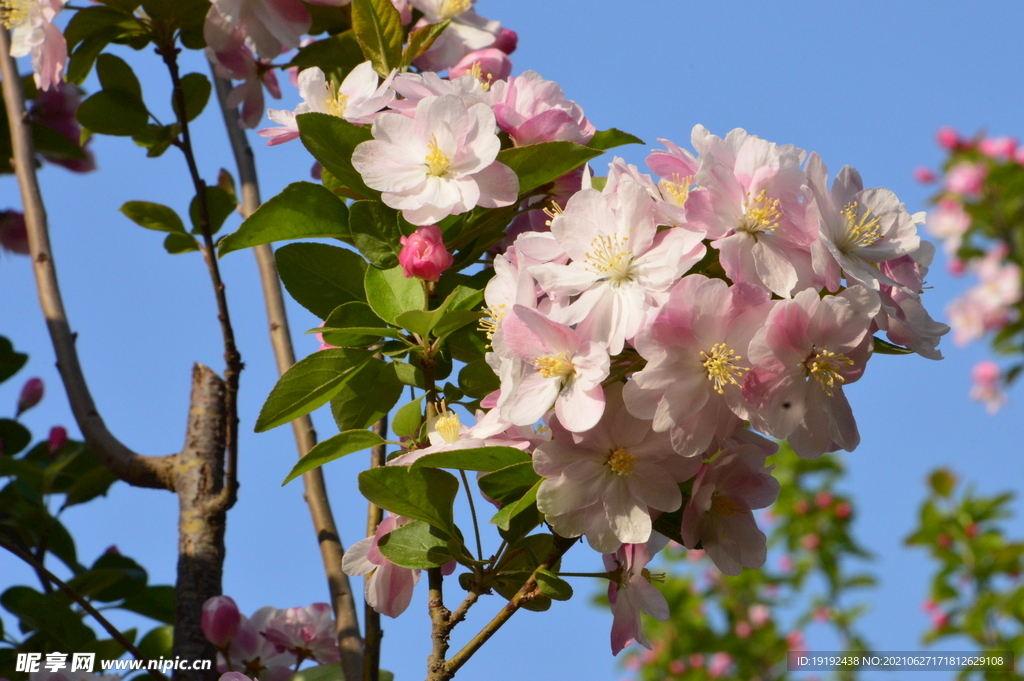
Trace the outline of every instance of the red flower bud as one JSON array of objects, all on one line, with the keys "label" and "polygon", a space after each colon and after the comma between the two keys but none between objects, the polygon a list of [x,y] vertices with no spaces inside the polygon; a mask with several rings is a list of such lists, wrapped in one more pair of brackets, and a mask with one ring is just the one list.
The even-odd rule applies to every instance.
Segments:
[{"label": "red flower bud", "polygon": [[22,413],[35,406],[40,402],[44,394],[44,385],[42,379],[35,377],[28,380],[24,385],[18,400],[16,416],[20,416]]},{"label": "red flower bud", "polygon": [[223,649],[229,646],[231,642],[235,637],[241,624],[241,614],[234,600],[227,596],[216,596],[207,600],[203,606],[201,620],[201,627],[205,637],[218,648]]},{"label": "red flower bud", "polygon": [[51,428],[48,439],[48,446],[50,454],[54,454],[65,446],[68,440],[67,430],[61,426],[55,426]]},{"label": "red flower bud", "polygon": [[441,273],[453,265],[453,259],[444,246],[440,228],[434,224],[420,227],[409,237],[401,237],[400,241],[402,248],[399,254],[399,262],[403,269],[406,278],[418,277],[427,281],[436,282],[440,279]]}]

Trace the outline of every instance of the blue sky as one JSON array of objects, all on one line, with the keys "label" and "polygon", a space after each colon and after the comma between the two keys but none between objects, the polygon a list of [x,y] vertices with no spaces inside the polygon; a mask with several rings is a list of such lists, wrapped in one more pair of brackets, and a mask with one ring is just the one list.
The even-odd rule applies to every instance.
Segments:
[{"label": "blue sky", "polygon": [[[1019,53],[1020,5],[1012,2],[731,2],[479,0],[478,10],[520,33],[514,72],[532,69],[562,84],[567,96],[578,101],[598,128],[619,127],[649,142],[620,152],[638,165],[661,136],[685,145],[696,122],[723,136],[732,127],[820,153],[834,174],[845,163],[860,169],[867,186],[890,187],[913,211],[925,209],[928,190],[912,181],[912,169],[942,160],[932,136],[940,125],[1024,136],[1024,62],[1007,56]],[[41,174],[65,301],[96,401],[111,430],[137,451],[161,455],[181,449],[192,361],[223,369],[211,289],[199,255],[167,256],[159,234],[135,227],[116,210],[126,200],[158,201],[185,213],[191,194],[183,158],[174,150],[154,161],[127,139],[98,138],[93,145],[101,170],[83,177],[49,166]],[[985,492],[1021,488],[1021,390],[995,418],[967,399],[969,367],[987,353],[981,344],[961,349],[944,342],[945,361],[883,356],[873,359],[863,380],[847,389],[862,432],[861,448],[845,457],[850,471],[846,486],[859,503],[856,534],[875,554],[882,587],[871,593],[863,630],[878,650],[915,650],[928,618],[920,610],[931,568],[922,553],[901,546],[913,526],[928,470],[949,464]],[[278,486],[296,458],[289,428],[255,436],[251,431],[258,410],[276,378],[252,254],[240,251],[222,261],[237,337],[247,367],[242,378],[241,493],[229,519],[225,589],[247,613],[265,604],[285,607],[326,600],[326,588],[300,485]],[[609,681],[622,675],[608,651],[609,614],[589,605],[590,585],[580,581],[575,599],[544,614],[519,613],[459,675],[465,679],[580,678]],[[177,501],[171,494],[116,485],[108,497],[67,513],[84,562],[112,543],[141,562],[157,584],[174,582]],[[48,383],[48,399],[24,419],[39,437],[57,422],[76,431],[63,396],[36,299],[28,259],[0,259],[0,332],[33,357],[18,379],[39,375]],[[424,586],[412,608],[398,622],[385,622],[384,663],[401,681],[421,677],[428,649]],[[359,455],[327,466],[326,473],[343,538],[349,545],[363,535],[365,505],[353,484],[363,462]],[[298,142],[267,149],[253,136],[264,198],[307,176],[312,160]],[[211,181],[222,166],[233,170],[218,111],[209,109],[196,125],[200,170]],[[124,51],[140,74],[148,104],[160,113],[169,109],[168,78],[153,53]],[[924,299],[936,318],[968,282],[948,277],[940,255]],[[304,309],[290,306],[299,356],[317,348],[314,339],[298,334],[318,323]],[[0,558],[0,588],[34,581],[31,573],[4,554]],[[501,605],[496,598],[484,598],[455,636],[456,644]],[[567,569],[593,571],[600,559],[579,548]],[[0,412],[13,411],[19,380],[0,386]],[[0,178],[0,209],[18,204],[16,184]],[[314,416],[322,437],[333,433],[327,411]],[[207,72],[204,62],[191,54],[183,69]],[[285,108],[298,101],[295,91],[285,84]],[[810,629],[811,649],[830,644]]]}]

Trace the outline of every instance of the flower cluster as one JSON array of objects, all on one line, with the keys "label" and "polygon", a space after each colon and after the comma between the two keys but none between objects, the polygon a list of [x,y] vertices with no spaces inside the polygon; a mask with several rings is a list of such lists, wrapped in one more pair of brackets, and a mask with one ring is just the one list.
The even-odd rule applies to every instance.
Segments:
[{"label": "flower cluster", "polygon": [[[937,207],[928,215],[928,231],[943,242],[950,272],[956,275],[972,273],[979,281],[948,305],[947,312],[955,343],[962,346],[992,333],[994,347],[1002,354],[1021,354],[1024,350],[1022,311],[1024,304],[1024,260],[1019,248],[1022,220],[1016,188],[1024,177],[1024,150],[1013,137],[990,137],[962,138],[953,128],[942,128],[937,135],[938,143],[949,152],[939,191],[933,199]],[[995,413],[1006,401],[1004,387],[1012,381],[1020,369],[1012,367],[1004,371],[994,362],[985,359],[972,370],[971,398],[985,403],[989,413]],[[930,169],[922,168],[916,173],[919,180],[928,183],[940,180]]]}]

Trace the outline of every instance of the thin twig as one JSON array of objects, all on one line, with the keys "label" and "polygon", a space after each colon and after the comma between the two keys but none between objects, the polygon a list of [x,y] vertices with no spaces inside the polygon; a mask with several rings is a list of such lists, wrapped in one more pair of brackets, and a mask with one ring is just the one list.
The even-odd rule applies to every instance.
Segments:
[{"label": "thin twig", "polygon": [[[0,534],[0,545],[32,567],[38,573],[44,576],[84,609],[91,616],[128,652],[139,661],[149,662],[132,643],[104,617],[81,595],[64,582],[51,573],[31,556],[12,543],[5,537]],[[168,680],[158,669],[147,669],[148,673],[160,679]]]},{"label": "thin twig", "polygon": [[473,497],[467,475],[465,470],[460,470],[461,477],[464,485],[471,512],[475,536],[477,551],[477,560],[483,561],[481,536]]},{"label": "thin twig", "polygon": [[227,302],[225,286],[220,274],[215,245],[213,241],[205,183],[199,173],[191,141],[185,95],[182,87],[177,60],[179,49],[172,44],[157,49],[167,66],[173,85],[173,95],[176,105],[178,123],[181,129],[181,141],[179,147],[185,156],[200,209],[200,229],[204,243],[204,256],[214,290],[224,347],[225,368],[224,372],[226,417],[227,417],[225,483],[223,490],[214,503],[215,511],[224,511],[231,508],[237,499],[238,429],[237,397],[240,375],[243,365],[236,344]]},{"label": "thin twig", "polygon": [[90,449],[105,466],[122,480],[134,486],[173,490],[173,456],[143,456],[129,449],[108,430],[94,402],[83,373],[62,299],[50,243],[45,209],[36,175],[31,128],[26,116],[24,95],[14,59],[10,57],[10,37],[7,29],[0,26],[0,72],[13,152],[12,160],[20,189],[32,262],[41,306],[56,354],[58,367],[76,421]]},{"label": "thin twig", "polygon": [[[355,601],[348,576],[342,570],[344,550],[331,509],[322,470],[317,468],[303,474],[304,498],[309,507],[327,578],[344,672],[347,679],[362,679],[363,647]],[[258,265],[265,302],[270,336],[279,375],[283,375],[296,361],[283,296],[272,249],[269,245],[260,245],[253,248]],[[241,190],[241,211],[244,218],[256,211],[261,203],[253,152],[239,123],[238,111],[226,105],[231,83],[213,73],[213,79],[238,171]],[[316,444],[317,436],[309,414],[291,421],[299,457],[305,456]]]}]

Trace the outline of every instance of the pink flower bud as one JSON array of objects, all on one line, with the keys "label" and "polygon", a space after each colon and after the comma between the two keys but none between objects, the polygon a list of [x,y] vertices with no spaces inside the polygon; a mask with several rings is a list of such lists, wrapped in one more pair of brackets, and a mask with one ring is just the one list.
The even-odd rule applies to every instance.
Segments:
[{"label": "pink flower bud", "polygon": [[810,506],[808,502],[804,499],[800,499],[793,503],[793,512],[799,515],[805,515],[809,510]]},{"label": "pink flower bud", "polygon": [[449,69],[449,76],[453,79],[469,74],[475,77],[482,82],[488,84],[498,80],[503,80],[511,74],[512,68],[512,63],[506,53],[494,48],[488,48],[469,53],[459,61],[459,63]]},{"label": "pink flower bud", "polygon": [[67,430],[61,426],[55,426],[51,428],[48,439],[48,446],[50,454],[54,454],[65,446],[68,440]]},{"label": "pink flower bud", "polygon": [[748,611],[748,616],[751,623],[756,627],[760,627],[767,623],[771,617],[771,611],[768,606],[761,604],[755,604],[750,607]]},{"label": "pink flower bud", "polygon": [[104,550],[104,554],[113,555],[121,555],[119,549],[116,544],[112,544]]},{"label": "pink flower bud", "polygon": [[815,504],[820,509],[824,509],[830,506],[833,500],[832,495],[828,491],[822,490],[815,495]]},{"label": "pink flower bud", "polygon": [[1013,157],[1018,145],[1017,139],[1009,136],[994,138],[985,138],[979,144],[978,149],[985,155],[992,159],[1005,161]]},{"label": "pink flower bud", "polygon": [[678,660],[673,660],[669,663],[668,668],[670,673],[677,676],[682,675],[685,671],[685,665],[682,660],[676,659]]},{"label": "pink flower bud", "polygon": [[961,276],[966,270],[966,264],[958,258],[951,258],[947,264],[947,269],[949,273],[955,276]]},{"label": "pink flower bud", "polygon": [[29,254],[29,250],[27,232],[23,214],[14,210],[7,210],[0,213],[0,248],[10,252],[25,255]]},{"label": "pink flower bud", "polygon": [[803,536],[800,541],[801,546],[808,551],[812,551],[818,548],[820,544],[820,539],[818,535],[811,533]]},{"label": "pink flower bud", "polygon": [[37,405],[42,400],[44,393],[44,385],[42,379],[35,377],[28,380],[24,385],[20,394],[17,406],[17,416]]},{"label": "pink flower bud", "polygon": [[945,549],[949,549],[953,544],[952,537],[948,534],[944,533],[940,533],[936,538],[936,543],[940,548]]},{"label": "pink flower bud", "polygon": [[955,129],[949,126],[944,126],[937,131],[936,135],[936,139],[939,145],[945,149],[952,150],[956,148],[959,142],[959,135]]},{"label": "pink flower bud", "polygon": [[724,676],[732,664],[732,657],[727,653],[719,652],[712,655],[708,668],[708,677],[715,678]]},{"label": "pink flower bud", "polygon": [[410,237],[401,237],[400,241],[402,248],[399,254],[399,262],[403,269],[406,278],[418,277],[427,281],[437,282],[440,278],[442,272],[451,267],[454,261],[444,246],[440,228],[436,225],[427,225],[418,228]]},{"label": "pink flower bud", "polygon": [[752,632],[752,627],[750,623],[745,621],[736,622],[734,629],[736,636],[742,639],[749,638]]},{"label": "pink flower bud", "polygon": [[1014,160],[1019,164],[1024,165],[1024,146],[1018,147],[1013,156]]},{"label": "pink flower bud", "polygon": [[914,171],[914,177],[916,181],[922,184],[930,184],[936,180],[936,174],[931,169],[924,166],[918,166]]},{"label": "pink flower bud", "polygon": [[846,520],[852,515],[852,509],[849,503],[845,502],[840,502],[835,507],[834,511],[835,517],[841,520]]},{"label": "pink flower bud", "polygon": [[690,655],[689,661],[691,668],[702,668],[704,665],[704,658],[702,654],[698,653],[694,653]]},{"label": "pink flower bud", "polygon": [[201,620],[201,627],[205,637],[219,649],[226,649],[235,637],[241,624],[241,614],[234,600],[227,596],[216,596],[207,600],[203,606]]},{"label": "pink flower bud", "polygon": [[517,33],[507,28],[502,28],[495,40],[492,46],[508,55],[512,54],[517,49],[518,37]]}]

